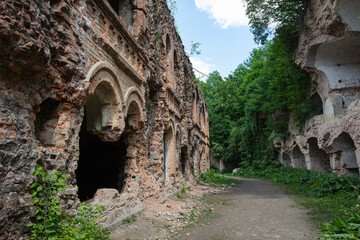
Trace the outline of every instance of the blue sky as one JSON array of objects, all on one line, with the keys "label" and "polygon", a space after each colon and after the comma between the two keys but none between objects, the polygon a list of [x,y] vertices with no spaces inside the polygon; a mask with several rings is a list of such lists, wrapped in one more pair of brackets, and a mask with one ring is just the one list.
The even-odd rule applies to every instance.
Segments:
[{"label": "blue sky", "polygon": [[245,9],[241,0],[176,0],[178,9],[175,15],[176,22],[184,45],[187,51],[190,52],[191,45],[191,41],[196,42],[200,42],[200,46],[201,54],[197,56],[192,56],[191,58],[194,68],[199,70],[207,74],[214,70],[218,70],[224,78],[227,76],[241,63],[248,57],[253,48],[257,47],[253,40],[253,36],[250,31],[248,26],[248,21],[245,14]]}]

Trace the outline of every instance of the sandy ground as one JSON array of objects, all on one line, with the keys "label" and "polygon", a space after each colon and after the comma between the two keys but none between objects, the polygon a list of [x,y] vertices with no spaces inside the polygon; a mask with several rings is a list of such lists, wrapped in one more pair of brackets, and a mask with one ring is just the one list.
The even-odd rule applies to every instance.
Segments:
[{"label": "sandy ground", "polygon": [[286,194],[283,188],[262,180],[236,178],[241,180],[241,184],[228,188],[215,189],[210,187],[199,186],[191,191],[187,191],[185,199],[163,199],[159,201],[149,200],[150,207],[147,211],[138,217],[136,222],[123,226],[113,233],[110,239],[117,239],[121,240],[130,239],[144,240],[153,239],[206,240],[271,240],[275,239],[288,240],[313,239],[320,233],[310,221],[306,210],[296,205],[294,201]]}]

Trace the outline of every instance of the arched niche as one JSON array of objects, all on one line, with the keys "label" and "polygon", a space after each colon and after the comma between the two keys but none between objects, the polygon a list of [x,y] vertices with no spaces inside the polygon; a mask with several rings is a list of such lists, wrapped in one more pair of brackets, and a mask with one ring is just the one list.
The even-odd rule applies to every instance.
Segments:
[{"label": "arched niche", "polygon": [[127,26],[128,27],[132,26],[134,22],[133,15],[134,6],[133,5],[133,0],[108,0],[108,1],[110,5],[118,15],[122,17],[125,21]]},{"label": "arched niche", "polygon": [[121,89],[118,81],[115,72],[109,64],[101,62],[93,66],[89,72],[86,80],[89,85],[88,97],[84,104],[84,116],[79,135],[79,156],[78,167],[76,171],[76,177],[78,189],[78,196],[81,201],[85,201],[92,198],[97,190],[103,188],[111,188],[116,189],[121,192],[123,187],[125,172],[127,144],[122,134],[125,128],[124,123],[123,109]]},{"label": "arched niche", "polygon": [[170,120],[167,126],[165,127],[163,135],[163,152],[164,156],[163,157],[164,161],[163,164],[163,168],[165,180],[168,180],[170,176],[174,176],[176,169],[176,143],[174,129],[174,125],[172,121]]},{"label": "arched niche", "polygon": [[191,170],[194,175],[194,176],[198,176],[199,172],[198,170],[199,168],[199,161],[200,163],[199,156],[199,144],[197,140],[193,140],[192,155],[191,154],[192,162],[192,166]]},{"label": "arched niche", "polygon": [[176,162],[178,166],[181,166],[181,133],[179,127],[177,127],[175,141],[176,141],[175,145],[176,149]]},{"label": "arched niche", "polygon": [[183,176],[186,177],[186,168],[188,164],[188,149],[187,145],[183,145],[185,146],[181,146],[180,153],[180,170]]},{"label": "arched niche", "polygon": [[346,108],[354,101],[359,99],[358,94],[354,94],[352,88],[360,86],[360,77],[359,79],[360,71],[360,44],[359,37],[350,37],[346,38],[338,38],[332,41],[327,42],[317,46],[315,56],[308,56],[314,60],[309,60],[317,70],[323,72],[323,76],[327,78],[328,84],[330,89],[335,90],[339,89],[344,102],[344,107]]},{"label": "arched niche", "polygon": [[330,163],[330,158],[328,154],[323,150],[318,148],[318,143],[317,138],[313,137],[308,139],[307,143],[308,143],[310,166],[310,170],[316,171],[319,172],[330,172],[332,171]]},{"label": "arched niche", "polygon": [[172,43],[170,39],[169,34],[166,34],[166,41],[165,39],[166,45],[165,44],[166,52],[166,63],[167,77],[168,83],[170,88],[175,89],[176,87],[174,77],[174,63],[173,48]]},{"label": "arched niche", "polygon": [[204,132],[205,130],[205,104],[202,104],[200,110],[201,108],[200,113],[200,127]]},{"label": "arched niche", "polygon": [[198,98],[198,94],[195,92],[193,96],[193,122],[196,123],[198,122],[198,102],[199,102]]},{"label": "arched niche", "polygon": [[291,159],[289,155],[287,153],[283,152],[282,155],[282,162],[285,167],[290,167],[291,165]]},{"label": "arched niche", "polygon": [[199,169],[199,174],[201,174],[205,172],[206,164],[206,150],[205,146],[202,146],[201,149],[200,154]]},{"label": "arched niche", "polygon": [[165,41],[166,45],[165,43],[166,49],[166,55],[170,55],[171,53],[172,46],[171,45],[171,41],[169,35],[170,34],[166,34],[166,39]]},{"label": "arched niche", "polygon": [[345,132],[343,132],[335,139],[329,147],[330,150],[332,154],[332,159],[334,163],[334,167],[335,166],[340,168],[340,172],[344,172],[346,174],[350,176],[359,177],[359,168],[357,163],[356,154],[355,155],[356,148],[353,140],[349,134]]},{"label": "arched niche", "polygon": [[317,92],[313,94],[310,98],[310,99],[312,102],[315,108],[316,114],[316,115],[320,115],[323,114],[324,110],[323,109],[323,102],[319,94]]},{"label": "arched niche", "polygon": [[86,81],[89,82],[88,94],[88,98],[85,102],[85,114],[87,130],[100,137],[104,141],[117,141],[120,137],[121,133],[125,126],[124,122],[122,93],[120,85],[114,70],[108,63],[100,62],[92,67],[88,74]]},{"label": "arched niche", "polygon": [[209,135],[209,123],[210,125],[209,119],[209,115],[207,111],[205,113],[205,132],[208,137]]},{"label": "arched niche", "polygon": [[59,119],[59,102],[53,99],[48,98],[41,103],[38,108],[38,112],[36,113],[35,126],[35,133],[36,139],[40,141],[41,144],[46,145],[54,145],[57,127]]},{"label": "arched niche", "polygon": [[143,123],[144,121],[144,115],[142,110],[144,107],[144,102],[140,95],[139,91],[134,87],[129,89],[125,95],[126,102],[124,110],[126,114],[126,123],[130,125],[129,126],[135,130],[139,129]]},{"label": "arched niche", "polygon": [[301,151],[298,145],[297,145],[293,148],[292,155],[292,164],[294,168],[306,168],[306,163],[304,154]]}]

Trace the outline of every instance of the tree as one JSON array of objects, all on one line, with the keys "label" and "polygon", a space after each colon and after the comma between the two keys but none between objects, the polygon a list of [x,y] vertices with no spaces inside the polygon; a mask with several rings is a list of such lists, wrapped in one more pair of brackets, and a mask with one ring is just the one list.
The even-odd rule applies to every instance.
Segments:
[{"label": "tree", "polygon": [[300,29],[304,27],[303,20],[304,15],[309,4],[309,0],[245,0],[247,4],[247,9],[246,13],[250,20],[250,25],[251,31],[254,35],[254,39],[256,43],[266,44],[265,43],[273,33],[289,43],[293,43],[293,40],[297,39]]}]

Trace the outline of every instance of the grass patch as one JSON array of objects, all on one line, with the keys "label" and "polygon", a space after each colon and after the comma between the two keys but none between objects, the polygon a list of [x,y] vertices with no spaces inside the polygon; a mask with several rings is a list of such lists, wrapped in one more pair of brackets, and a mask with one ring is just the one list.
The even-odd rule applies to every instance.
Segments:
[{"label": "grass patch", "polygon": [[[360,180],[356,178],[345,176],[345,175],[338,177],[334,174],[313,172],[305,169],[298,169],[283,167],[278,168],[270,167],[264,170],[246,169],[242,169],[237,173],[228,175],[245,177],[258,178],[271,181],[279,185],[285,186],[288,190],[288,193],[292,194],[297,203],[311,210],[309,213],[314,223],[319,224],[324,232],[318,239],[360,239],[360,214],[356,212],[357,197],[359,196]],[[357,231],[357,235],[353,233]]]},{"label": "grass patch", "polygon": [[219,186],[223,185],[228,186],[232,184],[238,184],[241,182],[238,180],[227,178],[220,174],[215,172],[215,170],[211,169],[209,171],[205,173],[200,175],[199,180],[205,183],[215,186]]},{"label": "grass patch", "polygon": [[135,214],[127,218],[125,218],[122,222],[122,224],[125,225],[131,224],[137,221],[137,215]]},{"label": "grass patch", "polygon": [[182,199],[184,199],[184,196],[182,192],[177,192],[176,194],[177,198]]}]

